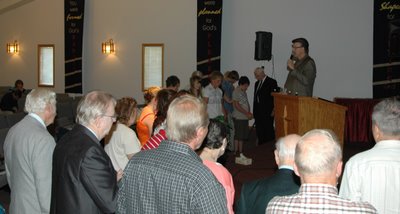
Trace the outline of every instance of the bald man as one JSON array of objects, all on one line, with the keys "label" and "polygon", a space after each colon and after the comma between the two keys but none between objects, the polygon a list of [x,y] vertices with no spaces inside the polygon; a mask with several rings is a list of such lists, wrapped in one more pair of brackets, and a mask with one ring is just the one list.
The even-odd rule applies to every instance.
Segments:
[{"label": "bald man", "polygon": [[328,213],[355,213],[353,214],[367,213],[372,214],[377,212],[375,208],[367,202],[355,202],[342,198],[338,196],[337,183],[342,171],[342,151],[337,137],[331,130],[316,129],[308,132],[301,138],[296,146],[294,167],[295,173],[301,178],[301,185],[298,194],[287,196],[278,196],[273,198],[267,205],[266,213],[276,214],[303,213],[311,214]]},{"label": "bald man", "polygon": [[278,165],[279,169],[275,174],[270,177],[265,178],[244,184],[242,187],[241,194],[236,209],[236,213],[240,214],[242,213],[263,214],[269,201],[275,196],[290,195],[298,192],[300,181],[293,171],[295,149],[296,145],[300,138],[300,136],[296,134],[290,134],[278,140],[275,144],[276,148],[274,152],[276,164]]}]

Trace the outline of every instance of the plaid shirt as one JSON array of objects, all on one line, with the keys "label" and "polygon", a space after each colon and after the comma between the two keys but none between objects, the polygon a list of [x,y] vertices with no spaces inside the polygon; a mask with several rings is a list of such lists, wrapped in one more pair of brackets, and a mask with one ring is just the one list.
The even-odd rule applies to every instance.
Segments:
[{"label": "plaid shirt", "polygon": [[357,214],[366,213],[377,213],[375,208],[367,202],[355,202],[345,199],[339,197],[337,188],[331,185],[319,184],[302,184],[298,192],[300,193],[289,196],[282,196],[274,197],[269,203],[265,212],[273,214],[277,213],[281,214],[288,213],[297,213],[295,214],[306,213],[311,214],[330,213],[334,214],[341,213],[359,213]]},{"label": "plaid shirt", "polygon": [[124,171],[124,175],[121,181],[118,196],[117,213],[211,213],[215,214],[224,213],[228,213],[226,200],[225,191],[221,184],[217,181],[211,172],[203,165],[202,161],[194,151],[186,144],[168,141],[163,141],[158,148],[140,152],[132,157]]}]

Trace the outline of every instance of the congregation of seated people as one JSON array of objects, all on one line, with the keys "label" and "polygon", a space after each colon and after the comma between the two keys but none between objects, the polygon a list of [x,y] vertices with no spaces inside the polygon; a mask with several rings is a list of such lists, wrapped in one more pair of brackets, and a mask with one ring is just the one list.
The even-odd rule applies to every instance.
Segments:
[{"label": "congregation of seated people", "polygon": [[[244,183],[235,201],[234,177],[218,158],[228,152],[244,162],[251,161],[243,147],[249,134],[249,122],[253,117],[247,96],[247,89],[250,84],[249,77],[239,75],[238,71],[227,71],[224,75],[217,70],[204,77],[201,72],[194,71],[186,88],[179,90],[181,82],[177,76],[168,76],[165,89],[157,86],[148,88],[144,93],[145,105],[139,105],[134,97],[123,97],[119,99],[104,91],[91,91],[82,96],[64,101],[52,90],[45,88],[37,88],[27,92],[23,87],[23,81],[17,80],[14,88],[4,95],[1,101],[1,109],[12,114],[21,112],[23,108],[26,113],[7,129],[2,144],[6,176],[11,192],[9,213],[236,213],[400,213],[400,189],[397,184],[400,172],[400,103],[398,98],[385,99],[376,105],[372,114],[372,130],[376,144],[372,149],[356,155],[344,164],[342,158],[342,149],[336,135],[330,130],[319,129],[311,130],[302,136],[293,133],[276,140],[273,155],[278,168],[274,175]],[[18,99],[25,96],[24,106],[18,106]],[[255,80],[262,74],[257,67],[255,74]],[[202,86],[205,78],[208,84]]]}]

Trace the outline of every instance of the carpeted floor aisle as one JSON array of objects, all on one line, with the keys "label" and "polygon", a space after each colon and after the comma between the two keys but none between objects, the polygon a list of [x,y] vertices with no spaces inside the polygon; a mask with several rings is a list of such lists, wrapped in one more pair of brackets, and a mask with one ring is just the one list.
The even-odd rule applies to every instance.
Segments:
[{"label": "carpeted floor aisle", "polygon": [[277,168],[274,158],[274,142],[270,142],[270,143],[257,146],[251,144],[254,143],[248,143],[249,145],[244,146],[244,153],[247,157],[252,158],[252,164],[247,166],[241,165],[235,163],[235,157],[233,153],[229,153],[225,166],[229,170],[232,175],[235,187],[235,198],[239,197],[240,190],[243,183],[246,182],[262,178],[273,174]]}]

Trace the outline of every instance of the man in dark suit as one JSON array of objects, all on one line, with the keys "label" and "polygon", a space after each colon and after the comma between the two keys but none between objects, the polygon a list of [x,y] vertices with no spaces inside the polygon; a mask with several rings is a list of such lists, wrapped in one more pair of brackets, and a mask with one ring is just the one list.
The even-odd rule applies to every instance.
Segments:
[{"label": "man in dark suit", "polygon": [[[93,91],[84,96],[80,102],[77,109],[77,125],[69,132],[60,139],[56,146],[53,156],[53,176],[51,206],[51,213],[114,213],[116,208],[117,176],[114,170],[110,159],[100,145],[100,141],[109,131],[113,123],[116,119],[114,107],[115,109],[116,100],[109,94],[99,91]],[[120,171],[118,178],[122,175]]]},{"label": "man in dark suit", "polygon": [[22,95],[22,92],[18,90],[14,90],[16,91],[11,91],[5,94],[1,99],[0,105],[0,109],[3,111],[7,111],[12,112],[14,113],[18,111],[20,107],[22,106],[18,107],[18,99],[20,99]]},{"label": "man in dark suit", "polygon": [[264,69],[259,67],[255,69],[254,74],[257,80],[255,84],[253,106],[253,113],[255,121],[256,127],[256,131],[258,139],[258,143],[261,144],[268,142],[275,139],[274,127],[273,126],[274,118],[273,114],[274,106],[274,102],[271,93],[277,89],[277,84],[276,80],[269,77],[265,74]]},{"label": "man in dark suit", "polygon": [[300,136],[295,134],[291,134],[280,139],[276,142],[276,150],[274,151],[275,159],[279,169],[273,176],[247,183],[242,186],[240,197],[236,207],[236,213],[241,214],[249,213],[254,214],[264,214],[269,201],[276,196],[289,195],[297,193],[299,188],[300,182],[299,178],[295,174],[293,170],[295,149]]}]

